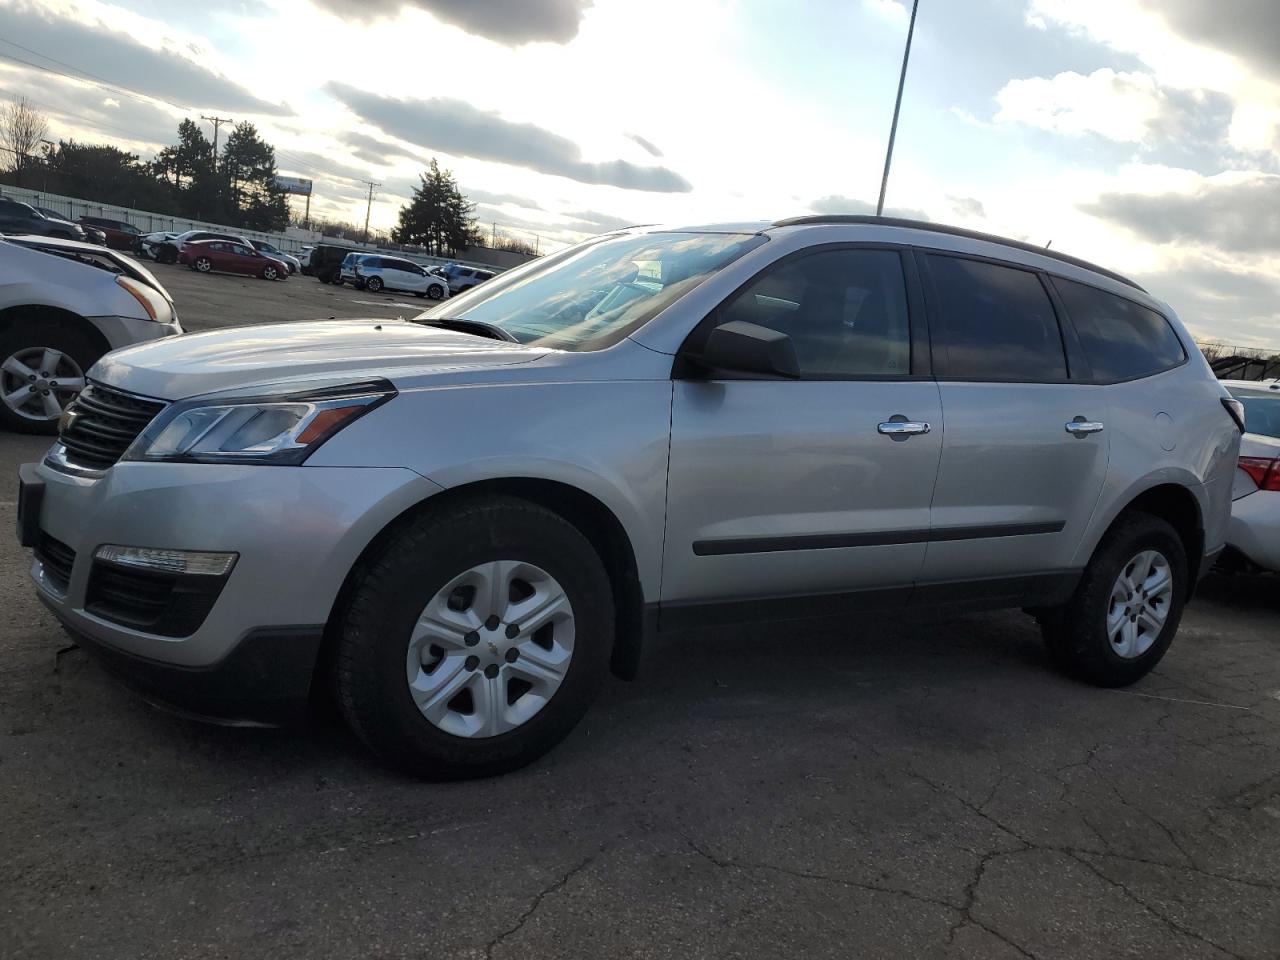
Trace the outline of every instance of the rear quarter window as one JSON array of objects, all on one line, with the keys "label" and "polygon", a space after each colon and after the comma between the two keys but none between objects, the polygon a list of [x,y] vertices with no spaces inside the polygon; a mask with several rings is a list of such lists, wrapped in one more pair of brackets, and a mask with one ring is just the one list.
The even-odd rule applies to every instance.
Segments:
[{"label": "rear quarter window", "polygon": [[1053,282],[1075,328],[1095,379],[1106,381],[1121,381],[1153,375],[1175,367],[1186,361],[1186,352],[1168,320],[1157,312],[1130,300],[1084,284],[1055,277]]}]

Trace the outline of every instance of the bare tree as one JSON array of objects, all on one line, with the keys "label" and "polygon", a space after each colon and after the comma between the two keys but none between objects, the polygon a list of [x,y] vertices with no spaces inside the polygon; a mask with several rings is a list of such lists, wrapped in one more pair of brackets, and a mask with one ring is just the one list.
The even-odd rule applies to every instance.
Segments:
[{"label": "bare tree", "polygon": [[16,173],[20,185],[23,171],[36,163],[35,148],[46,136],[48,129],[47,118],[24,96],[0,108],[0,149],[3,153],[0,162]]}]

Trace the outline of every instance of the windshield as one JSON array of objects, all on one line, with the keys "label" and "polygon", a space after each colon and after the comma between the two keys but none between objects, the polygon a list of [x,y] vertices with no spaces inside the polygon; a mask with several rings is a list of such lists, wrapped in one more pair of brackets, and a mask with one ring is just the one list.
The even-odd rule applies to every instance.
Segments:
[{"label": "windshield", "polygon": [[447,301],[415,318],[421,321],[461,319],[497,327],[521,343],[571,350],[599,350],[621,340],[718,270],[767,240],[763,236],[747,234],[673,233],[628,234],[597,238],[506,272],[467,293]]},{"label": "windshield", "polygon": [[1276,438],[1280,438],[1280,396],[1260,396],[1238,393],[1235,398],[1242,402],[1245,408],[1245,432]]}]

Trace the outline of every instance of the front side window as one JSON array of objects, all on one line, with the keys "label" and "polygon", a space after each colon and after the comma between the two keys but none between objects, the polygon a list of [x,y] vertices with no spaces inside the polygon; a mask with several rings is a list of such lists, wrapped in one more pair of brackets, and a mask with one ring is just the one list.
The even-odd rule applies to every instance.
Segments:
[{"label": "front side window", "polygon": [[926,258],[935,296],[930,328],[935,372],[939,379],[982,380],[1013,382],[1061,381],[1068,377],[1062,337],[1050,299],[1037,273],[996,264],[956,257],[930,254]]},{"label": "front side window", "polygon": [[787,334],[794,346],[802,375],[812,379],[855,376],[903,376],[910,373],[910,329],[904,276],[899,253],[887,250],[861,249],[836,249],[807,254],[766,269],[717,311],[715,324],[744,321]]},{"label": "front side window", "polygon": [[617,343],[717,271],[768,239],[752,234],[674,233],[619,234],[590,240],[568,249],[526,263],[431,309],[416,318],[423,321],[459,319],[497,326],[520,342],[570,350],[595,350]]},{"label": "front side window", "polygon": [[1179,366],[1187,357],[1179,339],[1166,319],[1155,311],[1126,299],[1077,282],[1054,278],[1053,282],[1079,337],[1095,378],[1106,381],[1118,381],[1148,376]]}]

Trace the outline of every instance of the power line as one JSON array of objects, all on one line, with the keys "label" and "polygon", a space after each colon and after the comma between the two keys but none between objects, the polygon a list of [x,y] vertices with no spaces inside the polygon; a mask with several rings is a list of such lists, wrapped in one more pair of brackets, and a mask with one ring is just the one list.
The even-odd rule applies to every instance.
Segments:
[{"label": "power line", "polygon": [[[86,74],[79,76],[71,74],[0,51],[0,57],[33,69],[43,71],[79,83],[89,83],[125,96],[140,103],[161,103],[187,114],[195,113],[195,108],[160,97],[141,93],[117,83]],[[314,176],[320,176],[352,182],[362,182],[352,177],[326,172],[295,155],[277,148],[276,155],[285,159],[293,166]],[[46,105],[46,109],[134,139],[134,134],[59,108],[53,108]],[[42,58],[67,66],[60,61],[0,38],[0,42],[4,42]]]},{"label": "power line", "polygon": [[382,184],[372,181],[362,180],[361,183],[367,184],[369,189],[365,223],[363,234],[363,242],[368,242],[370,216],[371,214],[371,206],[375,188]]},{"label": "power line", "polygon": [[217,169],[218,148],[218,137],[221,124],[234,122],[231,118],[212,117],[201,115],[201,119],[213,124],[214,132],[212,145],[213,151],[213,169],[215,173]]}]

